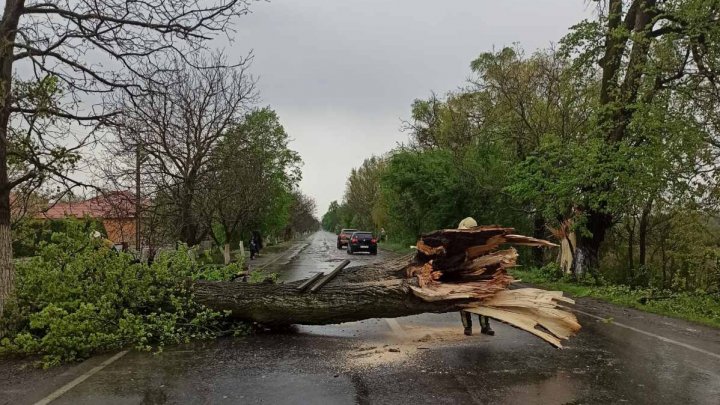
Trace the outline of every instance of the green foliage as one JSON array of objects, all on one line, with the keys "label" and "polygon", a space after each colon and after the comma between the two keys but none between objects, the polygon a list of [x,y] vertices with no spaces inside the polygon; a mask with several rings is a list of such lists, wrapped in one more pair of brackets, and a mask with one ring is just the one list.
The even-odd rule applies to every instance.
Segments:
[{"label": "green foliage", "polygon": [[248,278],[248,282],[252,284],[267,283],[277,283],[278,279],[278,273],[266,273],[261,270],[251,271]]},{"label": "green foliage", "polygon": [[301,178],[300,166],[301,160],[298,153],[289,148],[290,138],[281,124],[278,115],[269,108],[261,108],[246,114],[243,121],[226,132],[213,152],[211,164],[213,168],[207,180],[208,192],[206,196],[210,220],[213,224],[212,235],[219,244],[235,243],[247,236],[250,231],[261,230],[264,235],[281,233],[292,219],[293,190]]},{"label": "green foliage", "polygon": [[502,151],[486,146],[455,152],[443,149],[436,149],[423,151],[403,150],[397,151],[388,159],[387,168],[381,179],[381,194],[386,213],[388,229],[393,238],[413,242],[419,234],[435,229],[456,227],[463,218],[471,216],[481,223],[512,223],[522,230],[525,219],[505,207],[514,204],[501,193],[506,178],[504,174]]},{"label": "green foliage", "polygon": [[514,269],[510,272],[517,279],[549,289],[565,291],[577,297],[591,297],[601,299],[616,304],[655,313],[693,321],[720,328],[720,296],[718,291],[707,292],[702,290],[685,292],[648,288],[635,288],[621,284],[601,284],[585,282],[572,282],[566,278],[558,277],[557,273],[548,272],[548,269],[540,270],[526,270]]},{"label": "green foliage", "polygon": [[380,196],[379,190],[381,177],[385,170],[386,164],[385,160],[374,156],[365,160],[358,169],[352,169],[349,177],[347,181],[344,202],[352,216],[349,226],[359,229],[372,231],[383,226],[384,214],[378,201]]},{"label": "green foliage", "polygon": [[88,235],[98,232],[104,237],[106,233],[102,224],[99,220],[87,218],[83,219],[69,218],[58,220],[47,220],[25,219],[16,224],[13,228],[13,253],[16,258],[35,256],[42,242],[50,242],[52,234],[61,233],[67,232],[69,228],[74,230],[79,228]]},{"label": "green foliage", "polygon": [[241,270],[241,264],[226,266],[201,266],[187,248],[182,247],[177,251],[159,253],[152,265],[136,262],[132,256],[111,250],[100,238],[91,238],[81,226],[68,226],[65,233],[54,233],[50,242],[42,242],[37,256],[17,262],[15,297],[7,308],[0,329],[10,332],[0,342],[0,353],[42,354],[45,366],[88,357],[94,353],[128,347],[144,350],[196,339],[211,338],[242,327],[228,322],[223,314],[209,309],[193,301],[191,286],[192,279],[228,280]]},{"label": "green foliage", "polygon": [[7,146],[7,169],[11,178],[23,176],[23,181],[13,187],[15,192],[31,192],[36,190],[49,178],[62,178],[76,168],[82,156],[78,149],[84,142],[75,145],[60,141],[64,133],[64,123],[54,115],[66,107],[62,101],[67,94],[67,87],[57,75],[47,75],[29,80],[14,79],[12,85],[12,99],[15,107],[27,111],[33,111],[32,114],[19,115],[17,120],[13,119],[8,127]]},{"label": "green foliage", "polygon": [[321,220],[322,229],[330,232],[337,233],[342,228],[343,224],[342,217],[341,208],[340,204],[336,201],[332,201],[329,206],[327,211],[323,216]]},{"label": "green foliage", "polygon": [[315,216],[316,204],[314,200],[310,197],[297,190],[291,192],[290,216],[286,230],[286,239],[290,239],[295,233],[301,234],[316,231],[320,229],[320,223]]}]

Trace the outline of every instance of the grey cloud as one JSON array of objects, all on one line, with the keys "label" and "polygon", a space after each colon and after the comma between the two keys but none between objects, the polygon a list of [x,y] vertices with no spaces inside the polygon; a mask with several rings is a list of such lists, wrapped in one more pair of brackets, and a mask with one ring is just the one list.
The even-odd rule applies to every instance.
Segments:
[{"label": "grey cloud", "polygon": [[408,138],[400,130],[400,118],[407,117],[412,99],[425,97],[433,90],[441,94],[463,85],[468,74],[470,61],[480,53],[518,42],[529,52],[558,41],[573,24],[593,14],[592,6],[582,0],[516,0],[494,1],[451,0],[443,1],[411,0],[276,0],[253,4],[253,13],[238,20],[234,42],[226,48],[230,55],[241,56],[253,48],[255,57],[252,72],[260,77],[259,87],[263,102],[275,108],[305,162],[301,189],[316,199],[320,216],[332,200],[341,199],[348,171],[372,154],[382,154]]}]

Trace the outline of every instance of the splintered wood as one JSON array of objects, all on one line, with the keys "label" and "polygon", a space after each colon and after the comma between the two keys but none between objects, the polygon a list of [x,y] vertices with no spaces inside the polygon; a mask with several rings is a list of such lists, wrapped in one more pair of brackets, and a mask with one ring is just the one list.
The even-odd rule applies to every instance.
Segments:
[{"label": "splintered wood", "polygon": [[422,236],[417,245],[417,253],[413,262],[406,267],[406,277],[417,279],[417,286],[409,286],[414,295],[427,302],[455,300],[468,300],[462,307],[466,311],[498,320],[531,333],[558,347],[562,347],[560,339],[566,339],[578,332],[580,328],[575,315],[558,307],[562,303],[573,304],[572,300],[562,296],[562,292],[548,291],[530,288],[507,290],[514,279],[506,273],[508,268],[515,266],[518,255],[516,249],[496,250],[504,244],[538,247],[553,247],[558,246],[545,240],[514,234],[514,229],[495,226],[479,226],[474,228],[441,230]]}]

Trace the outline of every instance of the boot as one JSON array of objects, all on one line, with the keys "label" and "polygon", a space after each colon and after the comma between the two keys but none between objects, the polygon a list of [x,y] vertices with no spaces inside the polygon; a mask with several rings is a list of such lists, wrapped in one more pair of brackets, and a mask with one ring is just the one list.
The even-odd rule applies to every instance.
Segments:
[{"label": "boot", "polygon": [[467,312],[463,311],[460,312],[462,322],[464,329],[464,334],[467,336],[472,336],[472,325],[471,314]]},{"label": "boot", "polygon": [[489,335],[490,336],[494,336],[495,333],[490,326],[488,317],[479,316],[479,320],[481,327],[481,334]]}]

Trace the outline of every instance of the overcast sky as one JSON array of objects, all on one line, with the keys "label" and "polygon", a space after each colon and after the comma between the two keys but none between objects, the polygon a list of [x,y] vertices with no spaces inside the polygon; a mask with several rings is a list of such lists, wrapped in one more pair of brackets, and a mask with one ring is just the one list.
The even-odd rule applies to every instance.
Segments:
[{"label": "overcast sky", "polygon": [[581,0],[273,0],[253,4],[251,14],[238,20],[234,43],[227,50],[228,54],[239,56],[252,49],[255,57],[251,71],[259,77],[259,87],[262,104],[269,105],[277,111],[286,130],[293,139],[292,148],[300,153],[304,162],[301,190],[316,199],[319,216],[323,214],[332,200],[341,200],[350,168],[359,166],[368,156],[382,154],[408,139],[408,134],[400,131],[401,119],[408,119],[410,104],[414,99],[427,97],[431,91],[441,94],[462,86],[469,73],[469,62],[481,53],[518,42],[529,53],[557,42],[571,26],[592,13],[592,3]]}]

